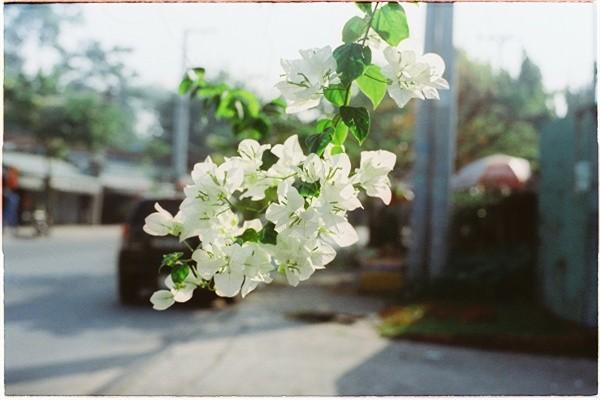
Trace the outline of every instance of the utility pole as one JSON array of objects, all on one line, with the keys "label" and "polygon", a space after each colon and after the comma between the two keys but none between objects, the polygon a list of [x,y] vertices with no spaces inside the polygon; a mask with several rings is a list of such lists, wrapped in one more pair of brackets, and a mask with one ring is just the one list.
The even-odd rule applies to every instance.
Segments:
[{"label": "utility pole", "polygon": [[[189,133],[189,108],[190,106],[188,93],[183,95],[178,95],[175,105],[174,116],[174,123],[175,127],[173,149],[173,178],[176,183],[187,174],[188,153]],[[181,76],[186,73],[188,67],[187,62],[187,43],[190,31],[186,28],[183,33],[182,48],[182,71]]]},{"label": "utility pole", "polygon": [[[173,177],[175,184],[188,174],[188,153],[190,120],[190,99],[188,93],[183,95],[178,95],[175,103],[174,114],[174,124],[173,153],[172,166],[173,164]],[[188,43],[189,37],[193,34],[209,34],[214,31],[210,29],[191,29],[187,28],[183,31],[182,46],[182,54],[181,65],[182,69],[181,76],[185,74],[190,67],[188,57]]]},{"label": "utility pole", "polygon": [[409,254],[409,275],[411,279],[422,279],[426,280],[440,276],[446,264],[448,248],[448,230],[450,219],[450,180],[453,169],[455,151],[456,119],[456,96],[457,90],[454,65],[455,53],[453,43],[453,3],[429,3],[427,9],[425,52],[435,52],[445,60],[446,68],[444,75],[450,85],[450,90],[440,90],[440,100],[418,102],[417,110],[415,145],[416,159],[414,169],[414,198],[411,217],[411,229],[413,233],[413,241]]}]

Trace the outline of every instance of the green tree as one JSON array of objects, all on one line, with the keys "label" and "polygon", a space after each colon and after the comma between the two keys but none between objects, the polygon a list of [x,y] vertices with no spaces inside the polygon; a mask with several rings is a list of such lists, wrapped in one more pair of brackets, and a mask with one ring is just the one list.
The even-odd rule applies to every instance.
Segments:
[{"label": "green tree", "polygon": [[[5,126],[9,134],[29,135],[35,138],[44,153],[53,155],[64,154],[66,146],[79,145],[94,151],[107,147],[128,148],[136,142],[134,129],[136,114],[135,102],[140,99],[141,89],[131,85],[136,75],[128,69],[123,59],[130,50],[117,47],[107,49],[95,41],[82,44],[77,51],[66,51],[61,45],[60,34],[63,26],[79,21],[78,8],[70,6],[59,9],[49,5],[6,5],[5,10],[6,59],[5,80]],[[59,61],[52,65],[48,65],[32,74],[27,74],[23,68],[25,59],[22,50],[24,43],[32,43],[35,48],[56,52]],[[65,147],[59,152],[57,147]]]}]

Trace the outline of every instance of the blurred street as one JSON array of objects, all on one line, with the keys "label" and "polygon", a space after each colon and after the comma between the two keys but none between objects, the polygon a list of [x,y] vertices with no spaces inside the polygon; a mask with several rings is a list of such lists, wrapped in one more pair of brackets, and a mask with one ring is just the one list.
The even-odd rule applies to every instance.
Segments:
[{"label": "blurred street", "polygon": [[[115,260],[119,234],[118,227],[65,227],[54,229],[50,237],[42,239],[18,239],[6,235],[4,239],[5,269],[5,371],[6,393],[11,395],[42,394],[254,395],[469,394],[590,394],[596,391],[596,370],[594,361],[482,351],[382,339],[374,330],[375,314],[384,304],[380,299],[355,295],[352,289],[352,274],[343,272],[319,272],[309,284],[294,288],[275,285],[258,291],[234,306],[213,310],[176,307],[160,314],[148,307],[123,307],[118,304],[115,287]],[[315,310],[359,317],[320,322],[289,318],[294,312]],[[156,266],[148,266],[151,274]]]}]

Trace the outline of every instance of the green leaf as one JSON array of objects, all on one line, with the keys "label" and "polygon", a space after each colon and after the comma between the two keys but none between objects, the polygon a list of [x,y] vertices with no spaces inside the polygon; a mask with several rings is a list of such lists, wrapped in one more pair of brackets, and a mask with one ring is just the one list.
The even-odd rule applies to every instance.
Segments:
[{"label": "green leaf", "polygon": [[252,117],[256,117],[259,113],[261,108],[260,102],[256,96],[252,93],[246,90],[240,89],[236,89],[233,93],[234,98],[239,101],[242,105],[244,109],[244,115],[248,115]]},{"label": "green leaf", "polygon": [[183,264],[176,266],[174,270],[171,273],[171,277],[172,279],[175,284],[180,284],[186,279],[190,272],[190,267],[186,264]]},{"label": "green leaf", "polygon": [[162,261],[162,265],[171,266],[175,265],[176,262],[182,257],[184,253],[182,252],[172,252],[174,253],[170,253],[163,255]]},{"label": "green leaf", "polygon": [[269,149],[265,150],[262,156],[262,161],[261,170],[268,170],[271,166],[277,162],[278,158],[278,157],[274,155]]},{"label": "green leaf", "polygon": [[200,67],[196,67],[186,72],[180,83],[178,87],[178,91],[180,95],[184,95],[193,90],[206,85],[205,76],[205,69]]},{"label": "green leaf", "polygon": [[237,236],[237,239],[239,239],[243,242],[258,242],[260,239],[260,235],[256,230],[252,228],[247,228],[241,235]]},{"label": "green leaf", "polygon": [[204,97],[208,97],[219,96],[224,92],[230,89],[229,88],[226,84],[219,84],[217,85],[208,85],[198,90],[198,96]]},{"label": "green leaf", "polygon": [[276,244],[277,234],[275,230],[275,225],[271,222],[266,223],[260,233],[260,243]]},{"label": "green leaf", "polygon": [[367,29],[368,25],[363,18],[355,16],[348,20],[345,24],[342,31],[342,39],[344,43],[351,43],[356,41],[363,37]]},{"label": "green leaf", "polygon": [[368,65],[361,76],[355,80],[359,88],[371,101],[375,109],[380,104],[387,90],[387,79],[381,72],[380,68],[376,65]]},{"label": "green leaf", "polygon": [[188,93],[192,87],[194,82],[190,79],[188,75],[186,74],[180,83],[178,87],[178,91],[179,95],[184,95]]},{"label": "green leaf", "polygon": [[346,152],[343,145],[336,145],[332,147],[331,154],[334,155]]},{"label": "green leaf", "polygon": [[286,101],[282,98],[277,98],[266,104],[262,106],[262,112],[270,116],[278,116],[284,114],[286,106]]},{"label": "green leaf", "polygon": [[324,89],[324,95],[326,99],[336,106],[341,106],[345,104],[346,98],[348,93],[348,89],[344,85],[340,84],[332,84]]},{"label": "green leaf", "polygon": [[363,12],[370,15],[372,11],[371,10],[371,3],[369,2],[358,2],[354,4]]},{"label": "green leaf", "polygon": [[392,46],[396,46],[401,41],[409,36],[409,29],[405,12],[403,8],[398,3],[388,3],[376,11],[373,16],[372,26],[382,39]]},{"label": "green leaf", "polygon": [[333,133],[332,142],[333,144],[338,145],[342,145],[345,141],[347,137],[348,130],[348,126],[342,121],[338,121],[337,125]]},{"label": "green leaf", "polygon": [[322,155],[325,148],[332,140],[333,136],[333,128],[328,128],[322,133],[310,135],[306,137],[305,142],[309,153],[314,153],[318,155]]},{"label": "green leaf", "polygon": [[265,200],[269,203],[270,203],[278,201],[277,186],[274,186],[270,187],[265,190]]},{"label": "green leaf", "polygon": [[320,119],[317,123],[315,129],[317,133],[322,133],[325,129],[333,126],[333,121],[330,119],[324,118],[326,119]]},{"label": "green leaf", "polygon": [[299,185],[294,185],[298,191],[298,192],[301,196],[305,198],[308,197],[314,197],[319,195],[320,191],[320,183],[319,181],[311,183],[299,181]]},{"label": "green leaf", "polygon": [[[337,64],[337,72],[341,74],[342,83],[347,84],[349,83],[361,75],[366,65],[370,63],[370,50],[367,52],[363,51],[363,47],[361,45],[354,43],[348,43],[338,47],[332,52]],[[364,58],[368,56],[368,61]]]},{"label": "green leaf", "polygon": [[356,107],[344,106],[340,108],[340,114],[344,123],[347,125],[350,131],[361,146],[368,135],[370,122],[370,117],[366,108],[362,107]]},{"label": "green leaf", "polygon": [[188,76],[199,86],[203,86],[206,84],[205,75],[205,69],[201,67],[195,67],[188,71]]}]

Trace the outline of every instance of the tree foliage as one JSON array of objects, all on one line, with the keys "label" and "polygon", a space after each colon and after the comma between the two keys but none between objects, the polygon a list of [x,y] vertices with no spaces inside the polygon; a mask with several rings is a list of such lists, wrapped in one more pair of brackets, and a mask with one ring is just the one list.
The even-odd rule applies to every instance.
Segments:
[{"label": "tree foliage", "polygon": [[[6,5],[5,10],[6,63],[5,78],[5,100],[4,105],[5,127],[8,134],[27,135],[33,137],[44,152],[57,156],[69,147],[78,145],[94,151],[109,147],[128,147],[135,141],[134,133],[135,117],[134,102],[138,91],[132,84],[135,75],[126,68],[123,58],[129,51],[119,47],[107,48],[95,41],[83,43],[75,51],[65,50],[61,44],[61,30],[67,24],[78,22],[79,18],[78,12],[66,14],[50,5]],[[25,56],[22,52],[24,43],[32,43],[35,49],[53,52],[58,56],[56,63],[44,66],[33,73],[25,71]]]},{"label": "tree foliage", "polygon": [[538,137],[541,126],[555,115],[553,109],[549,102],[550,96],[543,86],[540,69],[525,54],[522,62],[520,71],[517,77],[512,77],[505,71],[494,72],[490,65],[479,63],[469,59],[463,51],[458,53],[458,116],[456,158],[456,167],[459,168],[475,159],[495,153],[504,153],[514,156],[522,157],[535,162],[538,156]]}]

